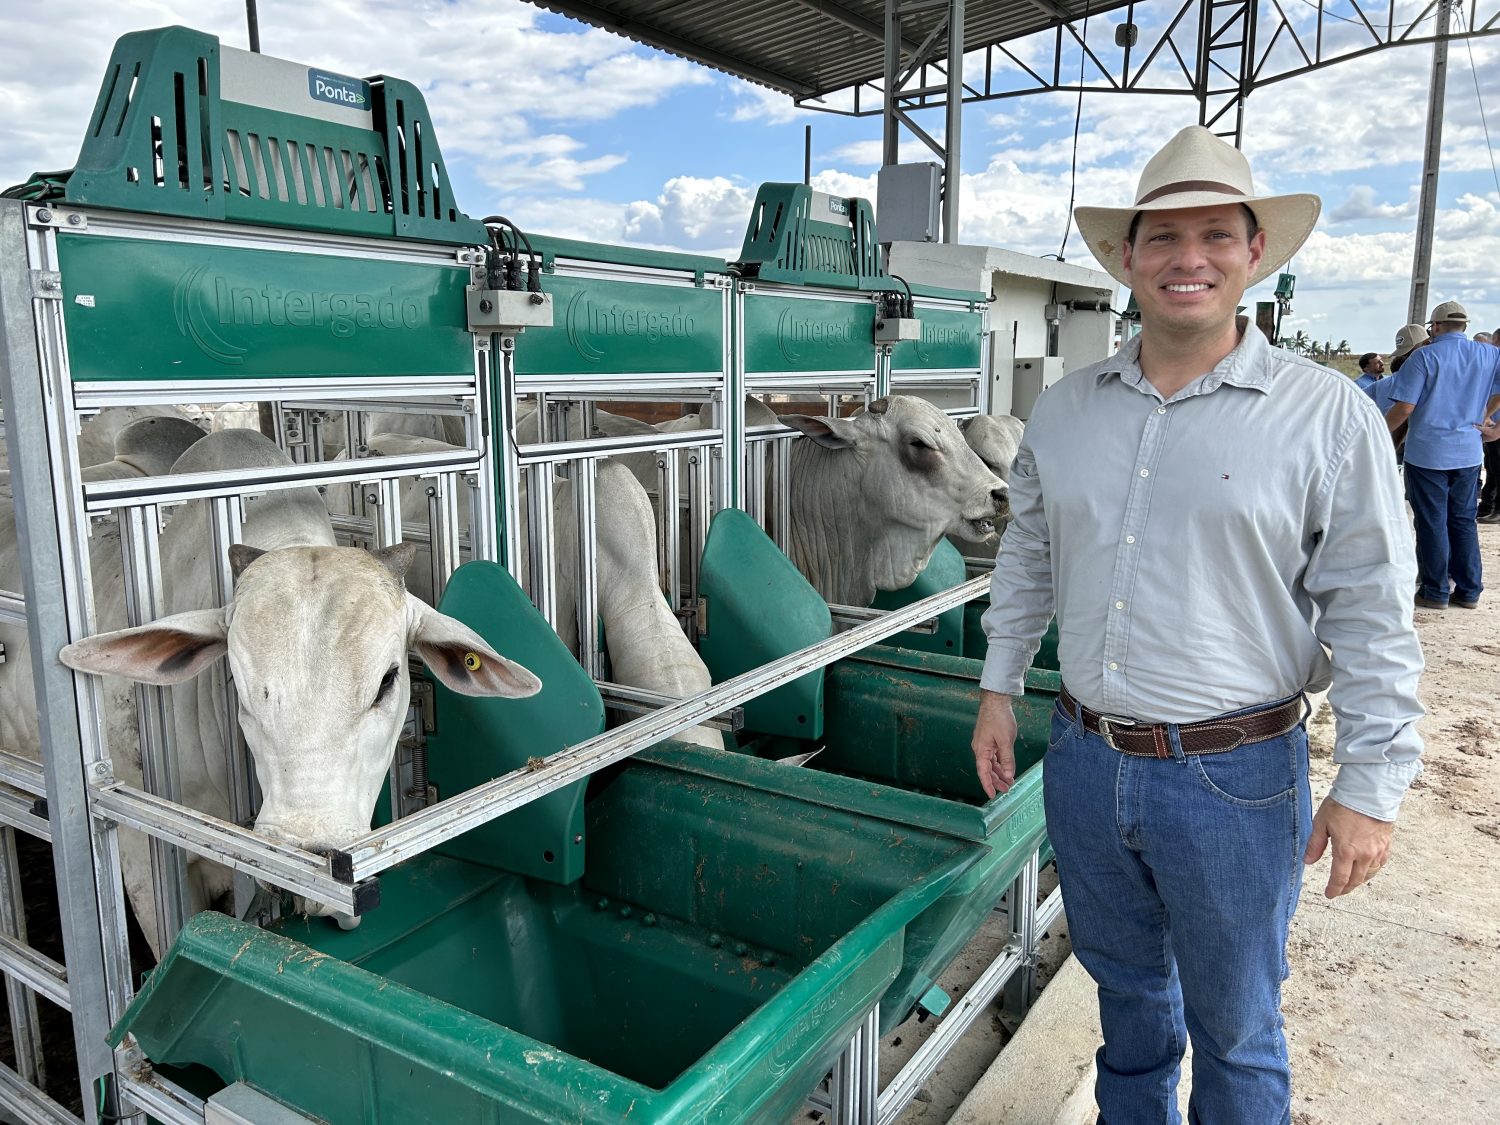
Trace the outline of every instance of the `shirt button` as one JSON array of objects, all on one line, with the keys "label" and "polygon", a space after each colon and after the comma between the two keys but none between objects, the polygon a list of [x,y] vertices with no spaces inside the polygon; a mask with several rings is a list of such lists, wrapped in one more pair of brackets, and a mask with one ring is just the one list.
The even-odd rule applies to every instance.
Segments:
[{"label": "shirt button", "polygon": [[1137,539],[1132,535],[1127,535],[1125,538],[1125,542],[1128,544],[1133,544]]},{"label": "shirt button", "polygon": [[1149,469],[1144,469],[1144,468],[1140,470],[1139,475],[1144,478],[1150,475]]},{"label": "shirt button", "polygon": [[1117,662],[1111,662],[1108,666],[1110,670],[1114,671],[1118,669],[1119,666]]},{"label": "shirt button", "polygon": [[1122,601],[1116,601],[1113,606],[1117,609],[1122,609],[1125,607],[1125,603]]},{"label": "shirt button", "polygon": [[1166,408],[1160,405],[1155,412],[1159,415],[1166,413]]}]

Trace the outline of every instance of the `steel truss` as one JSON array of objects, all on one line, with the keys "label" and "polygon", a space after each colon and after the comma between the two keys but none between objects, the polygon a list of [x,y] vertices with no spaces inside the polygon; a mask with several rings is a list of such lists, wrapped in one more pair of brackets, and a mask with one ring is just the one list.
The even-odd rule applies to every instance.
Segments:
[{"label": "steel truss", "polygon": [[[796,98],[802,107],[851,116],[884,115],[884,164],[896,162],[897,126],[903,126],[944,162],[945,174],[951,176],[959,141],[954,102],[977,103],[1050,92],[1171,94],[1192,96],[1199,102],[1199,121],[1238,146],[1242,137],[1245,99],[1256,89],[1393,47],[1500,34],[1500,3],[1495,0],[1422,0],[1411,15],[1398,16],[1394,2],[1380,8],[1366,0],[1339,0],[1338,7],[1323,0],[1169,0],[1165,3],[1135,3],[1108,11],[1113,36],[1102,47],[1087,16],[1019,40],[993,43],[964,57],[951,46],[962,42],[963,0],[888,0],[885,77],[834,94]],[[947,8],[944,20],[916,47],[900,35],[901,16],[931,11],[935,5]],[[914,111],[945,108],[948,134],[939,140],[912,120]],[[1460,33],[1442,31],[1436,16],[1444,5],[1459,17]],[[1051,42],[1039,60],[1026,49]]]}]

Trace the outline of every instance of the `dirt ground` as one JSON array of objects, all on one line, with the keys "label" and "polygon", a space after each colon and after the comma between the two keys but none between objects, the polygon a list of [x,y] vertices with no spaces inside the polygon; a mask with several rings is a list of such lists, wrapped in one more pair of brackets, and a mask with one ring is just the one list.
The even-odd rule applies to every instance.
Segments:
[{"label": "dirt ground", "polygon": [[[1428,713],[1422,724],[1425,770],[1404,802],[1390,862],[1373,882],[1337,900],[1324,899],[1328,858],[1309,872],[1289,942],[1290,977],[1283,994],[1294,1079],[1294,1125],[1408,1125],[1415,1122],[1486,1123],[1500,1118],[1500,525],[1480,525],[1481,548],[1491,587],[1476,610],[1417,611],[1416,620],[1428,664],[1419,691]],[[938,1125],[948,1120],[1008,1038],[1007,1020],[994,1008],[976,1022],[898,1125]],[[1325,707],[1310,725],[1314,804],[1326,793],[1334,775],[1332,713]],[[929,1028],[910,1021],[882,1043],[882,1083]],[[961,995],[965,973],[981,971],[996,940],[987,930],[957,959],[948,991]],[[1062,922],[1043,948],[1044,979],[1069,952]]]}]

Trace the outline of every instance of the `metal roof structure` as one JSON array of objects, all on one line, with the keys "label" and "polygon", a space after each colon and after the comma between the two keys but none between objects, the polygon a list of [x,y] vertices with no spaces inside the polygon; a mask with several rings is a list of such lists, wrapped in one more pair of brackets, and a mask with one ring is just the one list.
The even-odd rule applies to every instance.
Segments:
[{"label": "metal roof structure", "polygon": [[[630,0],[530,0],[537,5],[806,101],[881,80],[885,72],[886,0]],[[967,0],[962,17],[964,50],[968,53],[1128,6],[1131,0]],[[949,10],[948,0],[902,5],[905,54],[916,54],[928,36],[938,33],[943,43],[934,58],[946,58],[947,36],[942,33]]]}]

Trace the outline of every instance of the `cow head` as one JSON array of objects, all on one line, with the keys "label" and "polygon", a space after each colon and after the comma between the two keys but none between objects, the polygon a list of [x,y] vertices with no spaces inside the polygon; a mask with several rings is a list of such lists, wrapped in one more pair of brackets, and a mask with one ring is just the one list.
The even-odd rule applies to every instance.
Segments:
[{"label": "cow head", "polygon": [[826,598],[866,605],[876,590],[900,589],[910,584],[927,562],[941,537],[951,532],[978,541],[994,535],[995,521],[1007,511],[1006,486],[969,447],[955,422],[940,409],[917,397],[893,396],[876,400],[864,411],[848,419],[792,415],[780,419],[812,440],[793,453],[793,553],[798,565]]},{"label": "cow head", "polygon": [[[176,614],[140,627],[92,636],[63,648],[59,659],[76,670],[163,686],[184,682],[227,654],[237,691],[239,718],[264,797],[254,830],[269,839],[319,853],[337,849],[367,831],[406,716],[410,690],[406,653],[415,651],[445,686],[468,695],[527,697],[541,689],[531,672],[501,656],[465,625],[426,606],[404,590],[403,578],[415,549],[405,544],[375,553],[340,547],[291,547],[265,552],[239,545],[229,549],[237,584],[231,602],[222,608]],[[329,913],[309,903],[309,913]]]}]

